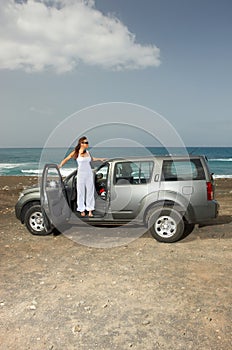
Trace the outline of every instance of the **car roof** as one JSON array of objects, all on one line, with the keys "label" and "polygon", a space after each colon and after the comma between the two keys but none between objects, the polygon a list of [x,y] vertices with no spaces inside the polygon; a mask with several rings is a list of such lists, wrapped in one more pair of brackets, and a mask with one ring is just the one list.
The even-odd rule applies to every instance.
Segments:
[{"label": "car roof", "polygon": [[136,156],[124,157],[112,158],[107,160],[107,162],[111,162],[126,161],[146,161],[163,160],[182,160],[197,159],[201,159],[206,157],[202,155],[160,155],[155,155],[153,156],[142,156],[138,157]]}]

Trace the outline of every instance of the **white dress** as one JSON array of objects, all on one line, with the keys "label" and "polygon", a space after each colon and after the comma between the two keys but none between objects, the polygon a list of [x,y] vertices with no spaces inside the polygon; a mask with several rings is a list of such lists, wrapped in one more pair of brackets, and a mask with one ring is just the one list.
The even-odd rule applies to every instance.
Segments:
[{"label": "white dress", "polygon": [[76,160],[77,160],[78,167],[77,178],[77,211],[83,212],[84,210],[90,211],[94,210],[95,206],[95,201],[94,194],[95,190],[92,169],[90,164],[91,160],[91,156],[90,156],[89,152],[87,152],[88,156],[83,157],[79,155]]}]

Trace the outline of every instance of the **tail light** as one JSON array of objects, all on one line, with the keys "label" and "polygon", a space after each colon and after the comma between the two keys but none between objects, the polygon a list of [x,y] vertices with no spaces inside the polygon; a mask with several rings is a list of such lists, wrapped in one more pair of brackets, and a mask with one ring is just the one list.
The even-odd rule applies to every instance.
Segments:
[{"label": "tail light", "polygon": [[208,182],[206,183],[207,187],[207,200],[209,201],[213,200],[214,195],[213,190],[213,186],[211,182]]}]

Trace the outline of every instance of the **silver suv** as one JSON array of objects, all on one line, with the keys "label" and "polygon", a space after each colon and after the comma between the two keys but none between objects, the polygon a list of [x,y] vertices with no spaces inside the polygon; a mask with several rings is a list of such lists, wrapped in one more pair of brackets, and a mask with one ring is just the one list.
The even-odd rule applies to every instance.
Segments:
[{"label": "silver suv", "polygon": [[[214,198],[214,183],[204,156],[159,156],[157,157],[136,157],[125,159],[112,159],[107,161],[94,171],[96,192],[95,196],[96,206],[93,218],[85,217],[80,219],[94,225],[116,224],[121,225],[130,222],[137,225],[145,225],[155,239],[161,242],[175,242],[193,231],[194,225],[217,217],[219,205]],[[68,222],[72,214],[79,216],[76,210],[76,170],[63,180],[57,165],[48,163],[44,168],[40,187],[27,189],[21,195],[15,207],[16,217],[24,223],[32,234],[43,235],[52,232],[53,228],[57,228],[64,223]]]}]

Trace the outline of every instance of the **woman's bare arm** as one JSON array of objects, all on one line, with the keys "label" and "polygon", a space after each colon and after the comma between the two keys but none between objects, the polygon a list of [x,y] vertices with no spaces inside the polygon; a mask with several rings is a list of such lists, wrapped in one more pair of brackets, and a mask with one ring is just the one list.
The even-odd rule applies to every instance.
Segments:
[{"label": "woman's bare arm", "polygon": [[91,155],[89,151],[87,151],[89,155],[90,156],[92,161],[101,161],[103,162],[107,159],[105,158],[96,158]]},{"label": "woman's bare arm", "polygon": [[107,159],[103,158],[96,158],[91,156],[93,162],[94,161],[101,161],[103,162]]},{"label": "woman's bare arm", "polygon": [[67,157],[62,160],[58,166],[58,168],[61,168],[64,164],[68,163],[66,162],[68,161],[72,158],[73,158],[75,151],[72,151]]}]

